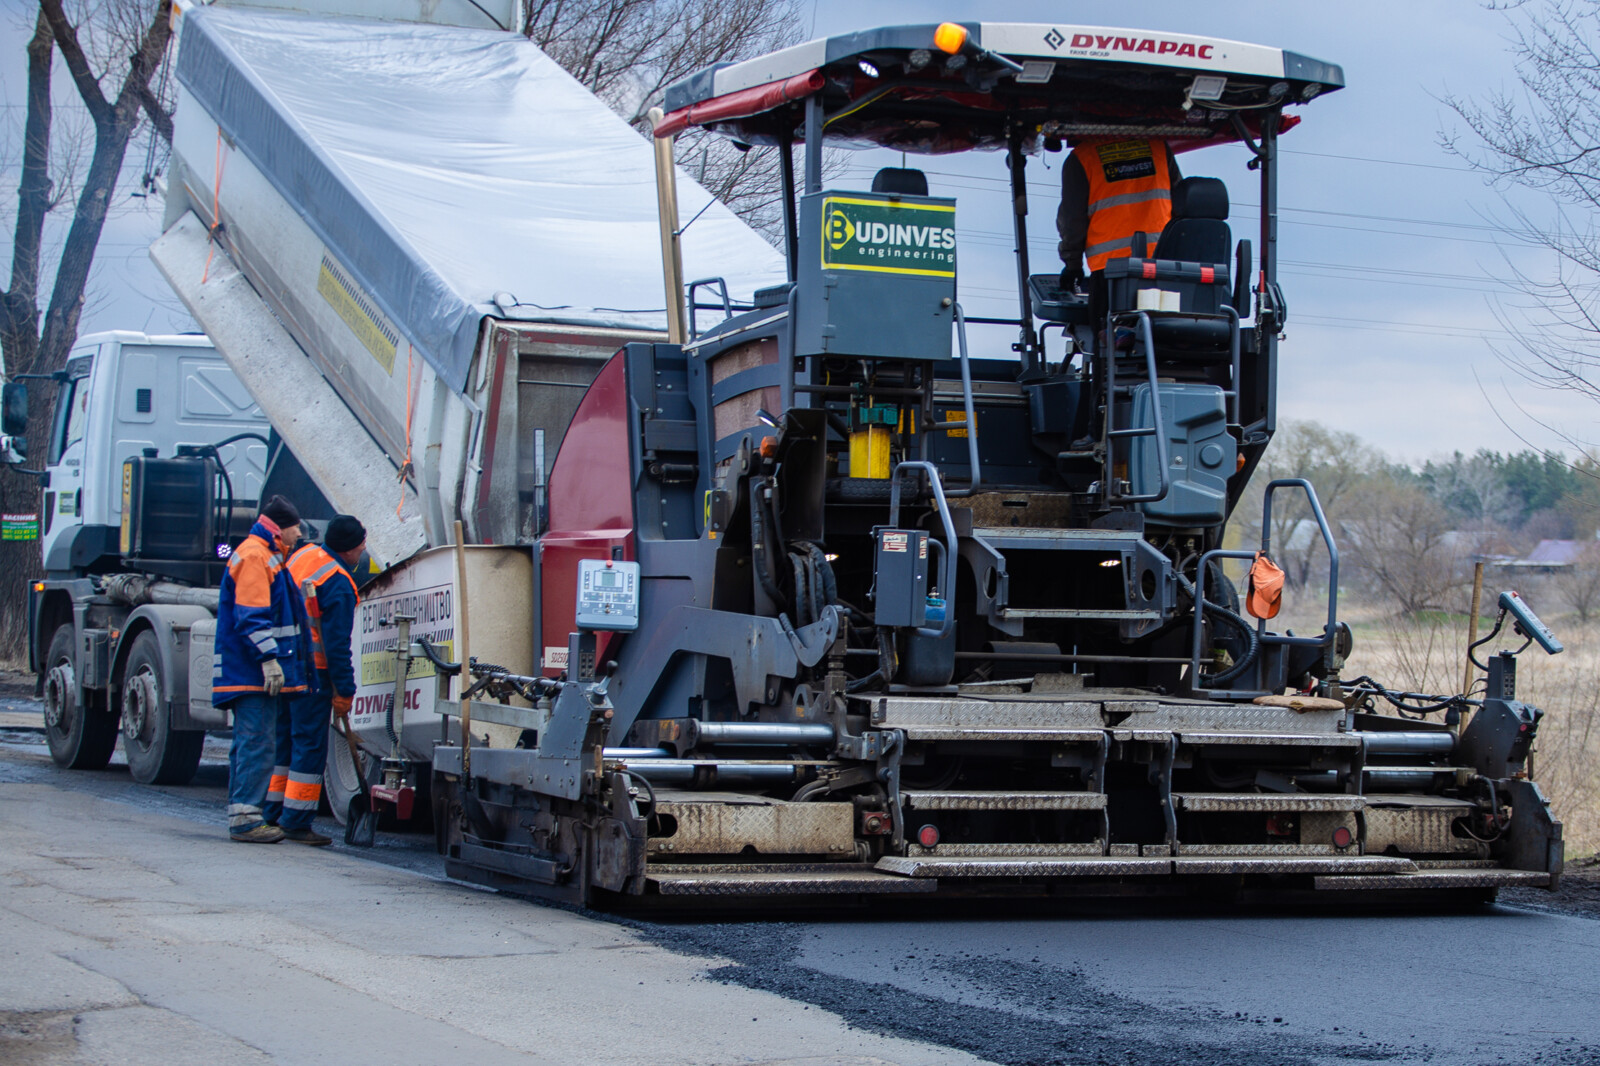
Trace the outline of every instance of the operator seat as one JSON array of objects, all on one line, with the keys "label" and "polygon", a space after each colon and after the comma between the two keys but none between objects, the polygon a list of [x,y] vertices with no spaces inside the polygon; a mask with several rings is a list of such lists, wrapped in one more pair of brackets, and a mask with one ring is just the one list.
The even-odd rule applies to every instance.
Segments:
[{"label": "operator seat", "polygon": [[1225,184],[1215,177],[1188,177],[1179,181],[1171,190],[1172,218],[1160,233],[1153,259],[1208,264],[1227,264],[1232,256],[1233,247],[1231,231],[1227,221],[1229,214],[1229,200]]},{"label": "operator seat", "polygon": [[1148,261],[1155,272],[1150,281],[1124,282],[1118,308],[1130,306],[1138,287],[1145,284],[1181,293],[1183,316],[1155,315],[1151,326],[1160,362],[1217,363],[1229,357],[1232,328],[1220,309],[1232,303],[1229,268],[1233,253],[1233,238],[1227,221],[1230,206],[1225,183],[1215,177],[1187,177],[1172,186],[1172,218],[1163,229]]},{"label": "operator seat", "polygon": [[929,189],[926,174],[919,169],[886,167],[879,170],[874,177],[871,188],[872,192],[896,195],[928,197]]}]

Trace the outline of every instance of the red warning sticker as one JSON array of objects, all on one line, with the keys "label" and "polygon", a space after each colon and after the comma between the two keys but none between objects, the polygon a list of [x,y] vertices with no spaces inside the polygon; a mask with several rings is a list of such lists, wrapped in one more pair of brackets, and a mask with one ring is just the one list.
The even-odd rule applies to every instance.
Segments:
[{"label": "red warning sticker", "polygon": [[898,552],[903,553],[908,551],[908,534],[904,532],[885,532],[882,537],[883,550],[887,552]]}]

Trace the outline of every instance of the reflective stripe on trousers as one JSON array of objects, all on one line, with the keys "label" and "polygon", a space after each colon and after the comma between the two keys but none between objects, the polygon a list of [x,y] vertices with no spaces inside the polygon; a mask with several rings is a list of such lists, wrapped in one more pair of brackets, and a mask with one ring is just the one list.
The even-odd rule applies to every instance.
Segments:
[{"label": "reflective stripe on trousers", "polygon": [[282,802],[285,797],[286,785],[289,779],[289,767],[281,765],[274,767],[268,784],[267,802]]},{"label": "reflective stripe on trousers", "polygon": [[285,808],[291,809],[313,811],[317,809],[321,796],[321,775],[289,771],[287,785],[283,801]]}]

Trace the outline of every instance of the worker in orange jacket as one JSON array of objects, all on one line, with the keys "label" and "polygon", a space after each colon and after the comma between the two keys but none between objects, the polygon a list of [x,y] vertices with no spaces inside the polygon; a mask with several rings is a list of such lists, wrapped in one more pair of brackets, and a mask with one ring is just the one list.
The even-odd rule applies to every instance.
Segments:
[{"label": "worker in orange jacket", "polygon": [[1160,139],[1113,140],[1096,138],[1078,143],[1062,168],[1062,197],[1058,213],[1059,250],[1064,266],[1061,277],[1062,289],[1075,288],[1084,275],[1083,263],[1086,258],[1090,275],[1101,272],[1109,259],[1130,256],[1134,234],[1144,232],[1152,248],[1171,216],[1171,188],[1182,177],[1170,147]]},{"label": "worker in orange jacket", "polygon": [[303,605],[283,560],[301,539],[300,517],[293,503],[281,496],[274,496],[266,502],[248,536],[234,549],[220,587],[214,646],[212,702],[231,711],[233,731],[230,759],[228,819],[231,840],[249,843],[277,843],[284,835],[264,819],[263,808],[270,785],[274,732],[285,715],[284,700],[305,691],[312,679]]},{"label": "worker in orange jacket", "polygon": [[356,689],[351,637],[360,594],[352,575],[365,548],[366,532],[360,521],[350,515],[337,515],[328,523],[322,545],[306,544],[290,558],[287,564],[297,590],[311,585],[315,592],[305,598],[316,683],[310,691],[291,700],[277,728],[276,762],[263,812],[268,822],[276,824],[288,841],[317,846],[331,844],[331,838],[316,831],[312,824],[319,805],[326,762],[330,714],[347,721]]}]

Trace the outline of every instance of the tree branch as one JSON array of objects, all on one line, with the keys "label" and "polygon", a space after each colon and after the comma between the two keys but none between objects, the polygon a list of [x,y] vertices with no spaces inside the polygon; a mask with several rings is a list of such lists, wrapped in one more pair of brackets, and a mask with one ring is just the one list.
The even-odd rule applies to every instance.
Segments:
[{"label": "tree branch", "polygon": [[147,84],[138,88],[139,98],[142,109],[156,131],[169,146],[173,142],[173,118],[163,107]]},{"label": "tree branch", "polygon": [[64,14],[61,0],[40,0],[40,13],[50,24],[57,47],[61,53],[81,97],[98,127],[112,120],[112,109],[105,97],[78,40],[77,31]]}]

